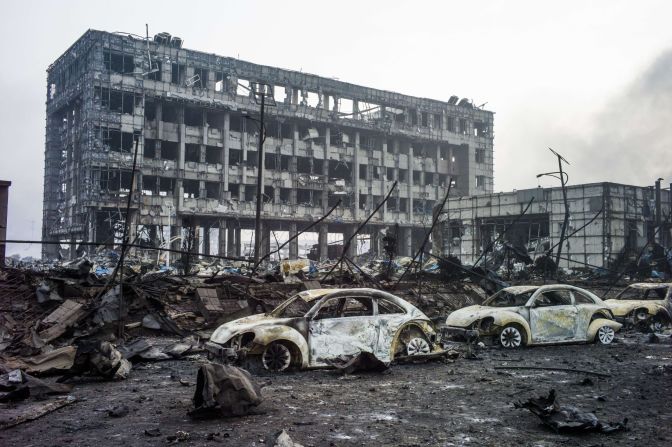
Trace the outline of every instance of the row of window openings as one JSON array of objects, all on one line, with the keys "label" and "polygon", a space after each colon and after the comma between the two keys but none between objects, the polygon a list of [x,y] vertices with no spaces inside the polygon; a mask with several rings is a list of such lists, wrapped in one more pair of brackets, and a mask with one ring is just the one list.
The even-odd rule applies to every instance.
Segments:
[{"label": "row of window openings", "polygon": [[[191,86],[205,89],[209,88],[209,69],[194,67],[192,76],[188,77],[186,64],[172,63],[171,68],[171,84]],[[106,70],[122,74],[135,74],[135,62],[133,56],[104,50],[104,62]],[[408,112],[408,119],[411,126],[430,127],[430,112],[418,112],[411,108]],[[457,133],[465,134],[469,133],[468,121],[463,118],[447,117],[445,129]],[[228,75],[222,71],[215,71],[214,84],[216,93],[229,89]],[[147,78],[153,80],[161,80],[162,62],[153,60],[150,71],[146,74]],[[489,127],[485,122],[474,121],[472,129],[474,136],[489,136]],[[443,118],[441,114],[432,114],[432,127],[443,129]],[[244,95],[249,92],[249,88],[237,89],[237,93]],[[396,121],[404,121],[407,117],[402,114],[396,114]],[[306,103],[307,94],[301,94],[304,99],[301,104]],[[251,85],[249,81],[241,80],[241,84]],[[349,110],[346,105],[343,112],[347,114]],[[379,105],[367,109],[380,109]],[[353,100],[341,99],[347,101]]]},{"label": "row of window openings", "polygon": [[[142,176],[142,195],[153,196],[172,197],[175,189],[175,179],[166,177]],[[130,191],[131,179],[130,172],[122,171],[100,171],[100,190],[111,192],[126,192]],[[283,204],[289,204],[291,200],[291,192],[296,190],[296,203],[301,205],[322,207],[322,191],[317,191],[306,189],[279,188],[279,201]],[[184,198],[197,198],[220,199],[220,182],[204,182],[204,190],[200,191],[200,181],[185,179],[182,184]],[[388,211],[408,212],[408,199],[393,197],[388,200],[387,207]],[[431,213],[435,202],[430,200],[424,200],[416,199],[414,203],[414,213]],[[330,195],[329,200],[329,206],[333,206],[340,198],[342,206],[347,207],[351,205],[350,195],[345,194],[341,195]],[[256,185],[245,185],[243,201],[248,202],[256,202]],[[275,188],[271,186],[265,186],[263,197],[264,203],[275,203]],[[229,183],[229,191],[232,198],[240,198],[240,184]],[[359,207],[363,210],[370,208],[367,194],[359,194]],[[372,204],[376,205],[382,200],[382,196],[372,196]]]}]

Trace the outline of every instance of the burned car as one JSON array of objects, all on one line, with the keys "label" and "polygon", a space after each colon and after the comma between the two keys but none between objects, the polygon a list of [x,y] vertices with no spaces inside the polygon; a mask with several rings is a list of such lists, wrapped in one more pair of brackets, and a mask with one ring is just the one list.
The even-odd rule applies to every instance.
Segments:
[{"label": "burned car", "polygon": [[475,305],[460,309],[450,314],[446,321],[446,332],[476,332],[480,336],[493,336],[506,348],[517,348],[524,345],[533,345],[598,341],[603,344],[610,344],[622,325],[614,320],[611,311],[601,299],[588,291],[570,285],[545,285],[543,286],[520,286],[504,288],[490,297],[481,305]]},{"label": "burned car", "polygon": [[672,323],[672,283],[636,283],[630,285],[613,298],[604,301],[614,315],[616,320],[634,325],[640,325],[650,328],[654,331],[659,332]]},{"label": "burned car", "polygon": [[212,359],[230,361],[245,359],[258,363],[254,366],[270,371],[283,371],[291,367],[307,368],[328,366],[330,360],[345,356],[353,356],[363,352],[373,353],[380,361],[388,363],[400,356],[429,355],[441,351],[431,320],[417,308],[400,298],[380,290],[356,288],[352,289],[320,289],[304,291],[293,296],[269,313],[249,316],[223,324],[212,335],[206,347]]}]

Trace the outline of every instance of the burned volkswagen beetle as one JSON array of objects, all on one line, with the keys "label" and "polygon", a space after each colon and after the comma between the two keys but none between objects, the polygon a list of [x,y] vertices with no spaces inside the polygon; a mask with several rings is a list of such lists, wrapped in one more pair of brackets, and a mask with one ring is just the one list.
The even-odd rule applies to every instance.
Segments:
[{"label": "burned volkswagen beetle", "polygon": [[613,320],[613,314],[607,305],[598,297],[586,290],[568,285],[545,285],[543,286],[520,286],[504,288],[490,297],[481,305],[469,306],[451,313],[447,318],[445,330],[449,333],[476,333],[481,336],[494,336],[504,348],[517,348],[524,345],[532,345],[597,341],[602,344],[608,344],[612,342],[616,333],[623,325]]},{"label": "burned volkswagen beetle", "polygon": [[223,324],[212,335],[206,347],[212,359],[228,361],[246,359],[269,371],[284,371],[291,367],[306,368],[328,366],[328,360],[344,356],[353,356],[363,352],[373,353],[379,360],[387,363],[401,356],[428,355],[442,351],[430,319],[420,310],[397,296],[376,289],[356,288],[352,289],[321,289],[305,291],[294,295],[269,313],[254,315]]}]

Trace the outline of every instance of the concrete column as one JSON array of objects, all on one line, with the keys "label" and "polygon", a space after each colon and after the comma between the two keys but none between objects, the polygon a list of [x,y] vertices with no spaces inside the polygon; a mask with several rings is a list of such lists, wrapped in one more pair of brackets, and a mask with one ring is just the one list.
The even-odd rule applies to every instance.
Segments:
[{"label": "concrete column", "polygon": [[376,227],[372,227],[370,231],[371,231],[370,236],[370,241],[371,247],[370,249],[374,256],[378,256],[380,253],[380,228]]},{"label": "concrete column", "polygon": [[217,254],[220,256],[227,256],[226,245],[226,240],[227,232],[226,221],[223,219],[219,219],[218,245],[218,249]]},{"label": "concrete column", "polygon": [[186,136],[186,126],[184,122],[184,107],[178,107],[178,129],[179,149],[177,167],[177,178],[175,182],[175,190],[177,198],[176,203],[176,211],[180,211],[182,207],[184,195],[183,186],[185,160]]},{"label": "concrete column", "polygon": [[202,228],[204,229],[203,242],[204,247],[203,248],[203,253],[207,255],[211,254],[210,253],[210,231],[211,229],[209,225],[207,225]]},{"label": "concrete column", "polygon": [[402,253],[403,251],[403,256],[413,256],[412,249],[412,227],[401,228],[401,236],[402,240],[399,243],[399,248]]},{"label": "concrete column", "polygon": [[207,110],[203,108],[202,113],[202,125],[203,135],[201,151],[202,161],[200,162],[205,162],[205,147],[208,143],[208,129],[207,114]]},{"label": "concrete column", "polygon": [[184,120],[184,108],[182,105],[178,110],[178,123],[179,143],[178,168],[181,172],[182,176],[185,165],[186,139],[186,126]]},{"label": "concrete column", "polygon": [[408,215],[408,220],[411,224],[413,221],[413,176],[414,164],[413,147],[409,145],[408,158]]},{"label": "concrete column", "polygon": [[230,143],[229,137],[230,131],[230,113],[225,111],[222,127],[223,129],[222,134],[222,142],[223,144],[221,165],[223,165],[223,169],[221,175],[222,182],[224,186],[222,190],[223,199],[230,199],[229,186],[229,165]]},{"label": "concrete column", "polygon": [[290,160],[289,167],[290,177],[292,177],[292,188],[290,191],[290,204],[293,208],[297,203],[297,194],[295,180],[294,176],[297,172],[298,165],[297,156],[298,152],[299,136],[299,132],[297,124],[293,123],[292,125],[293,127],[292,136],[293,134],[292,155]]},{"label": "concrete column", "polygon": [[[299,249],[298,238],[293,240],[289,244],[289,258],[293,260],[299,258]],[[291,222],[289,226],[289,238],[294,237],[297,233],[297,222]]]},{"label": "concrete column", "polygon": [[237,256],[236,252],[235,239],[236,234],[232,222],[227,222],[226,227],[226,255],[232,257]]},{"label": "concrete column", "polygon": [[[343,244],[345,244],[352,236],[358,227],[354,225],[346,225],[343,235]],[[350,247],[345,255],[352,259],[357,253],[357,242],[356,238],[353,238]]]},{"label": "concrete column", "polygon": [[[330,128],[327,126],[325,129],[325,142],[324,151],[323,170],[322,174],[325,178],[325,182],[328,182],[329,174],[329,158],[330,136]],[[327,214],[326,213],[329,208],[328,199],[328,188],[325,187],[322,193],[323,213]],[[324,109],[328,110],[328,96],[326,96],[327,100],[327,105]]]},{"label": "concrete column", "polygon": [[359,169],[360,159],[359,154],[360,140],[360,136],[359,132],[355,132],[354,146],[353,167],[352,171],[353,177],[352,181],[354,194],[353,207],[353,218],[357,221],[359,218],[359,188],[360,184],[359,177]]},{"label": "concrete column", "polygon": [[360,119],[359,112],[359,104],[358,100],[354,100],[352,101],[353,107],[353,119],[357,120]]},{"label": "concrete column", "polygon": [[[181,237],[181,225],[178,223],[170,226],[170,238],[171,242],[175,237]],[[170,244],[170,248],[176,250],[181,250],[182,240],[178,239]],[[179,259],[179,254],[171,254],[171,259]]]},{"label": "concrete column", "polygon": [[322,224],[319,226],[318,241],[318,253],[320,261],[325,261],[328,256],[328,224]]},{"label": "concrete column", "polygon": [[271,233],[271,227],[270,222],[266,221],[262,221],[262,227],[261,229],[262,233],[261,250],[260,257],[262,257],[271,252],[271,239],[275,240],[274,239]]},{"label": "concrete column", "polygon": [[157,100],[156,105],[156,111],[155,109],[157,128],[157,140],[162,140],[164,136],[163,134],[164,128],[164,124],[162,120],[162,102]]},{"label": "concrete column", "polygon": [[242,256],[241,232],[241,227],[239,227],[234,229],[234,256],[238,257]]}]

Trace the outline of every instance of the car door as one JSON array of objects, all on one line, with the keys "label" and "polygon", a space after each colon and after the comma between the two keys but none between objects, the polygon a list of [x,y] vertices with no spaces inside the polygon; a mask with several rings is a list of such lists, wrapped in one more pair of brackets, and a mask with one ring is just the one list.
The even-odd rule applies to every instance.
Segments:
[{"label": "car door", "polygon": [[361,351],[375,352],[378,336],[378,329],[377,318],[374,314],[373,303],[371,297],[340,297],[326,300],[310,321],[308,327],[310,358],[311,366],[322,366],[326,364],[325,360],[343,356],[357,355]]},{"label": "car door", "polygon": [[404,309],[391,301],[382,297],[375,299],[379,326],[376,356],[382,361],[387,362],[392,360],[392,356],[391,349],[394,338],[401,326],[409,320],[409,317]]},{"label": "car door", "polygon": [[542,292],[538,294],[530,309],[530,324],[532,335],[532,339],[534,343],[555,343],[575,340],[577,331],[577,319],[578,311],[572,301],[572,297],[570,291],[566,289],[550,289]]},{"label": "car door", "polygon": [[572,294],[574,299],[574,303],[577,309],[577,329],[576,336],[577,340],[586,340],[589,327],[593,316],[601,307],[600,305],[596,304],[595,300],[587,294],[577,289],[573,289]]}]

